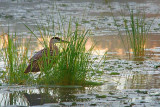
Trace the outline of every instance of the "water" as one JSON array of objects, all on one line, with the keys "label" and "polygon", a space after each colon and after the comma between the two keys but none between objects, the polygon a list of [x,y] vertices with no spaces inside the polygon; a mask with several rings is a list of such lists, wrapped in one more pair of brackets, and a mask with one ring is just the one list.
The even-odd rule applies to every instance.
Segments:
[{"label": "water", "polygon": [[[74,20],[79,20],[82,28],[92,29],[93,36],[89,39],[87,43],[86,48],[90,47],[93,43],[97,43],[97,44],[94,50],[95,57],[102,55],[107,51],[107,60],[101,65],[105,65],[100,69],[103,69],[105,73],[103,76],[104,85],[100,86],[91,87],[71,86],[32,86],[14,85],[10,86],[3,84],[0,88],[0,101],[1,106],[7,106],[11,105],[20,106],[34,106],[38,105],[50,107],[51,106],[111,106],[115,107],[130,106],[142,107],[140,106],[153,107],[160,107],[160,69],[155,68],[155,66],[160,64],[160,39],[159,34],[160,30],[159,26],[160,22],[159,15],[158,11],[160,10],[159,4],[160,4],[159,0],[140,0],[133,0],[128,2],[128,0],[114,0],[109,3],[114,9],[114,14],[117,14],[117,18],[121,18],[118,14],[120,8],[123,8],[123,6],[127,1],[130,6],[139,8],[143,10],[144,9],[148,20],[155,18],[155,20],[150,32],[149,39],[147,42],[146,56],[141,61],[137,61],[133,59],[129,59],[126,55],[120,40],[115,29],[108,5],[104,0],[81,0],[81,2],[78,0],[67,0],[69,1],[61,0],[16,0],[0,0],[0,22],[4,32],[8,32],[8,25],[11,33],[16,31],[19,36],[18,40],[21,42],[26,42],[26,44],[29,39],[29,34],[27,28],[23,25],[26,24],[35,31],[36,21],[41,22],[45,26],[48,24],[46,20],[46,16],[50,16],[54,17],[55,25],[55,29],[58,29],[59,17],[59,13],[64,17],[65,23],[69,22],[70,16],[72,16]],[[43,48],[36,38],[32,37],[31,40],[30,51],[35,52]],[[4,70],[3,69],[4,62],[0,58],[0,70]],[[0,49],[2,48],[4,41],[1,37],[0,40]],[[113,72],[117,72],[121,75],[109,75]],[[99,96],[106,95],[106,97],[102,98]],[[59,34],[59,32],[54,32],[54,34]],[[41,40],[43,38],[37,37]],[[21,48],[24,46],[18,46]]]}]

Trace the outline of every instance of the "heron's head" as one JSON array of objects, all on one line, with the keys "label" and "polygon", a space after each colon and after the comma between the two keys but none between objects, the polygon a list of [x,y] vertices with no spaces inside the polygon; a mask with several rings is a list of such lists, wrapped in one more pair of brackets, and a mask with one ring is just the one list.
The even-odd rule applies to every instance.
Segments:
[{"label": "heron's head", "polygon": [[69,42],[61,39],[62,38],[57,37],[53,37],[52,39],[51,37],[50,44],[61,43],[65,43],[63,42],[67,43]]}]

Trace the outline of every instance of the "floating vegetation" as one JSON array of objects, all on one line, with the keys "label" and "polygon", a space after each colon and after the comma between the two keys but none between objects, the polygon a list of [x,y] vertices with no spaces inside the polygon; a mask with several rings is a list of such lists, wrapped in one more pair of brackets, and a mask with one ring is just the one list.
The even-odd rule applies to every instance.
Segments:
[{"label": "floating vegetation", "polygon": [[13,19],[13,16],[11,15],[5,15],[4,17],[7,19]]},{"label": "floating vegetation", "polygon": [[148,91],[144,91],[136,90],[137,93],[146,94],[148,94]]},{"label": "floating vegetation", "polygon": [[97,104],[96,103],[92,103],[92,104],[89,105],[91,106],[97,106]]},{"label": "floating vegetation", "polygon": [[111,92],[108,93],[111,95],[115,95],[115,93]]},{"label": "floating vegetation", "polygon": [[76,106],[77,104],[78,103],[74,102],[73,101],[72,106]]},{"label": "floating vegetation", "polygon": [[120,73],[116,72],[111,72],[110,75],[120,75]]},{"label": "floating vegetation", "polygon": [[68,5],[66,4],[61,4],[62,7],[68,7]]},{"label": "floating vegetation", "polygon": [[108,96],[104,95],[96,95],[96,98],[106,98]]}]

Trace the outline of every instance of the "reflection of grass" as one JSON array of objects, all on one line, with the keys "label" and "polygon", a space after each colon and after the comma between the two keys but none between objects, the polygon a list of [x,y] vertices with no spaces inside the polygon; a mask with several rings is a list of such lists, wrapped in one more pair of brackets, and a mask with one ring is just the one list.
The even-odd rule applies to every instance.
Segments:
[{"label": "reflection of grass", "polygon": [[[18,91],[14,91],[19,87],[8,87],[7,85],[7,87],[14,92],[10,93],[6,93],[8,92],[4,93],[6,92],[1,93],[2,97],[1,95],[0,106],[7,106],[5,107],[13,105],[18,105],[16,104],[23,106],[29,106],[29,105],[25,98],[24,97],[23,93],[27,92],[25,91],[20,90],[22,91],[20,91],[16,90]],[[4,90],[3,88],[2,90]]]},{"label": "reflection of grass", "polygon": [[22,84],[26,83],[26,82],[29,78],[31,82],[31,77],[30,79],[29,75],[24,75],[24,71],[26,66],[26,64],[28,60],[27,56],[28,52],[28,47],[29,45],[24,46],[24,48],[22,47],[18,47],[18,41],[16,37],[16,33],[13,35],[3,35],[4,42],[3,47],[3,51],[1,52],[3,55],[3,60],[5,63],[5,71],[3,71],[3,75],[1,75],[1,77],[4,81],[5,82],[9,83],[10,84],[16,83],[18,84]]},{"label": "reflection of grass", "polygon": [[107,3],[111,0],[105,0],[105,3]]},{"label": "reflection of grass", "polygon": [[141,12],[134,13],[132,9],[131,10],[129,6],[127,6],[128,11],[127,12],[129,15],[129,19],[126,18],[128,17],[126,17],[124,12],[121,12],[122,19],[123,23],[122,27],[125,29],[125,32],[127,36],[127,39],[124,39],[124,38],[120,32],[120,27],[117,21],[114,16],[113,16],[115,24],[116,27],[117,25],[117,29],[119,32],[120,37],[126,50],[128,50],[130,53],[130,48],[132,49],[134,57],[135,56],[144,56],[145,54],[145,48],[146,42],[148,38],[148,33],[150,29],[153,22],[153,20],[149,23],[150,22],[146,20],[145,13],[141,13]]}]

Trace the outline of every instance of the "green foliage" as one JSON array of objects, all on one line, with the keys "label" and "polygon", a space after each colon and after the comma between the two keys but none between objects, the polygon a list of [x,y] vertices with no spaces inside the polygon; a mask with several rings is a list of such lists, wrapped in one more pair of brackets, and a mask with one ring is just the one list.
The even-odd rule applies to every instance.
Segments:
[{"label": "green foliage", "polygon": [[[53,60],[50,62],[54,62],[53,63],[49,65],[53,65],[53,69],[49,70],[48,69],[47,63],[47,61],[42,61],[45,62],[46,62],[46,64],[44,63],[44,68],[40,70],[43,71],[40,77],[37,82],[39,83],[37,84],[48,84],[67,85],[85,85],[88,79],[89,79],[87,75],[92,69],[91,64],[89,63],[91,52],[93,48],[92,46],[91,49],[87,51],[85,48],[85,47],[87,40],[88,31],[80,31],[78,27],[78,23],[76,23],[76,28],[73,32],[71,28],[71,27],[68,28],[68,30],[67,35],[63,34],[65,35],[63,36],[65,40],[69,41],[69,43],[65,43],[64,45],[60,47],[62,51],[56,56],[53,57],[55,58],[50,58],[53,56],[49,56],[48,58]],[[45,60],[45,55],[44,58]],[[68,25],[70,26],[72,25]]]},{"label": "green foliage", "polygon": [[1,52],[3,55],[3,60],[5,63],[5,71],[3,71],[3,75],[1,75],[2,80],[6,83],[13,84],[25,84],[27,80],[30,80],[31,82],[31,77],[28,75],[24,75],[24,71],[26,67],[26,65],[28,61],[28,57],[27,56],[28,52],[28,48],[29,44],[28,46],[27,43],[25,48],[21,47],[19,47],[19,46],[23,45],[21,44],[20,43],[18,47],[18,41],[16,35],[16,33],[11,35],[9,35],[9,32],[7,35],[3,35],[4,42],[3,46],[3,50]]},{"label": "green foliage", "polygon": [[120,75],[120,73],[116,72],[111,72],[110,75]]},{"label": "green foliage", "polygon": [[76,106],[77,104],[78,103],[74,102],[73,101],[72,106]]},{"label": "green foliage", "polygon": [[135,92],[142,94],[148,94],[148,91],[144,91],[136,90]]},{"label": "green foliage", "polygon": [[[127,11],[123,12],[121,9],[121,15],[123,23],[122,25],[119,25],[113,14],[112,13],[115,25],[116,27],[117,25],[117,29],[119,33],[121,39],[123,43],[124,48],[129,52],[130,52],[130,48],[132,49],[133,53],[133,54],[135,57],[144,56],[145,54],[145,49],[146,41],[147,41],[150,29],[154,20],[149,20],[151,21],[146,20],[145,12],[139,12],[141,11],[134,12],[133,8],[132,10],[128,5],[126,6],[128,11],[126,12]],[[128,37],[122,36],[122,35],[120,30],[121,28],[125,29],[125,35]],[[126,14],[129,14],[129,20],[126,15]]]},{"label": "green foliage", "polygon": [[96,95],[96,98],[106,98],[108,96],[104,95]]},{"label": "green foliage", "polygon": [[[68,26],[67,32],[65,31],[61,32],[62,36],[64,40],[70,41],[68,43],[60,44],[59,49],[59,54],[57,55],[52,55],[49,48],[47,43],[48,43],[45,39],[45,35],[53,37],[54,29],[52,28],[53,31],[50,30],[50,27],[46,27],[42,25],[42,26],[37,24],[37,29],[40,33],[40,35],[43,39],[44,40],[40,42],[47,50],[38,61],[38,63],[37,63],[40,68],[40,75],[35,79],[31,73],[25,74],[24,73],[25,69],[27,68],[28,58],[28,51],[29,43],[25,44],[21,44],[17,38],[15,32],[15,35],[8,35],[7,43],[7,47],[4,47],[3,50],[2,54],[4,54],[3,60],[4,60],[6,69],[1,77],[5,83],[14,84],[30,84],[57,85],[99,85],[103,83],[92,82],[92,77],[98,75],[99,76],[103,74],[103,72],[96,72],[92,67],[91,53],[94,46],[93,46],[88,50],[86,50],[85,46],[88,39],[89,34],[90,34],[88,30],[80,30],[79,26],[77,22],[75,22],[75,24],[74,31],[71,26],[71,21]],[[38,39],[37,35],[27,26],[26,26],[33,36],[34,36]],[[64,30],[64,25],[61,26],[63,27],[59,27]],[[25,46],[21,48],[20,47],[20,46]],[[32,60],[31,62],[31,67],[32,65]],[[54,25],[51,26],[54,27]]]}]

